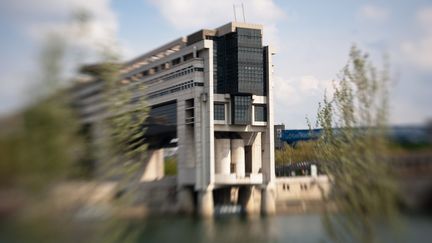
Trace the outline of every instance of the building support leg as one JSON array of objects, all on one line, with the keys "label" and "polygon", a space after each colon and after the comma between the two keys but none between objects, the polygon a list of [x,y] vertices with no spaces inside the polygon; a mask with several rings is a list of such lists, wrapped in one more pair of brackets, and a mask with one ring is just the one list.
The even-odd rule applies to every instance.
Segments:
[{"label": "building support leg", "polygon": [[193,193],[191,188],[184,187],[180,187],[177,196],[177,207],[179,212],[181,213],[188,214],[192,214],[194,210]]},{"label": "building support leg", "polygon": [[203,190],[199,191],[198,198],[198,212],[201,217],[212,217],[214,213],[214,207],[213,194],[212,190],[206,189],[208,190]]},{"label": "building support leg", "polygon": [[267,185],[262,189],[261,198],[261,213],[264,215],[271,215],[276,213],[276,191],[273,185]]}]

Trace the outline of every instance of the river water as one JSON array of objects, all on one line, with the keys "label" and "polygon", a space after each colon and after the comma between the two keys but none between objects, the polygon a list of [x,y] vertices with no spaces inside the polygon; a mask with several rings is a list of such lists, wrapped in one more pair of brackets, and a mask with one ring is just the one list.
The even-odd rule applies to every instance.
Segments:
[{"label": "river water", "polygon": [[[282,215],[270,217],[264,217],[248,218],[235,216],[218,218],[211,220],[199,220],[191,218],[161,218],[146,222],[136,227],[140,228],[137,242],[236,242],[243,242],[247,243],[262,242],[331,242],[327,236],[318,214],[301,214],[297,215]],[[432,242],[432,222],[431,218],[418,216],[406,216],[402,218],[402,227],[394,232],[383,225],[379,231],[380,239],[384,242]]]},{"label": "river water", "polygon": [[[76,227],[68,232],[70,225],[52,224],[41,228],[41,222],[34,225],[29,225],[21,227],[12,227],[7,224],[3,224],[3,230],[0,230],[0,242],[14,243],[19,242],[77,242],[81,243],[92,242],[131,242],[156,243],[171,242],[175,243],[224,242],[246,243],[263,242],[332,242],[326,235],[319,214],[299,214],[295,215],[280,215],[269,217],[259,217],[225,216],[207,220],[190,217],[166,217],[154,217],[132,221],[120,221],[110,222],[110,227],[98,227],[110,220],[96,221],[88,221],[79,223],[80,227]],[[390,230],[384,226],[379,226],[379,235],[382,242],[432,242],[432,218],[423,216],[411,216],[402,216],[402,227],[395,231]]]}]

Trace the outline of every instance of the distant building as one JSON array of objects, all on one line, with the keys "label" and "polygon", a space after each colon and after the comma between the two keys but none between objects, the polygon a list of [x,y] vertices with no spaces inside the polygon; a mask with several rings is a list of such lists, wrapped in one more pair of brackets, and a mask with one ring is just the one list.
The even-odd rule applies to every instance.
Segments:
[{"label": "distant building", "polygon": [[[163,177],[163,148],[171,145],[173,140],[177,142],[178,167],[177,184],[182,198],[188,197],[190,188],[197,194],[199,211],[204,215],[212,214],[214,205],[213,190],[230,187],[240,188],[244,204],[250,205],[255,190],[262,189],[263,210],[269,212],[274,211],[274,197],[273,186],[275,177],[274,164],[273,99],[272,82],[272,50],[262,44],[262,25],[232,22],[215,29],[203,29],[188,36],[177,39],[125,63],[121,71],[121,81],[128,84],[132,90],[136,90],[136,97],[145,96],[151,108],[150,117],[147,122],[147,139],[150,148],[147,168],[141,180],[154,180]],[[106,105],[103,101],[104,80],[94,80],[74,87],[74,96],[84,124],[96,138],[100,133],[96,122],[107,116]],[[145,93],[140,93],[138,86],[145,85]]]},{"label": "distant building", "polygon": [[284,124],[280,124],[278,125],[274,125],[274,136],[275,142],[274,142],[276,150],[277,149],[282,149],[285,143],[282,139],[282,134],[285,129],[285,125]]},{"label": "distant building", "polygon": [[[406,125],[408,126],[390,126],[388,129],[387,138],[394,142],[402,144],[423,144],[430,143],[431,128],[427,126],[411,125],[412,126]],[[285,130],[282,130],[278,141],[292,145],[298,142],[314,140],[318,139],[322,133],[322,129],[294,129],[290,130],[289,129]],[[361,134],[365,130],[362,128],[354,128],[354,130],[357,134]],[[335,128],[333,130],[337,135],[340,130],[341,129]],[[275,147],[278,140],[276,137],[275,139]]]}]

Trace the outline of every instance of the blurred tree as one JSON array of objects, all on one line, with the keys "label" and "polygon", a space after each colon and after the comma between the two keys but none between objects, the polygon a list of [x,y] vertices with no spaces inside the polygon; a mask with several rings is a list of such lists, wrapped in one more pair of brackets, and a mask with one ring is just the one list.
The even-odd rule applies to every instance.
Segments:
[{"label": "blurred tree", "polygon": [[62,76],[62,60],[64,56],[65,48],[64,41],[59,36],[50,35],[42,49],[40,57],[40,77],[33,90],[33,103],[14,117],[17,122],[13,131],[0,138],[0,161],[1,166],[0,175],[1,184],[6,183],[28,187],[44,185],[51,180],[62,178],[71,174],[80,157],[82,149],[82,142],[78,133],[79,127],[77,119],[70,107],[69,97],[61,85],[63,80]]},{"label": "blurred tree", "polygon": [[354,46],[351,49],[348,63],[342,71],[335,85],[335,93],[331,99],[325,96],[322,104],[320,104],[317,116],[317,126],[322,128],[323,132],[315,147],[315,152],[321,163],[322,169],[329,177],[332,187],[332,192],[326,199],[335,205],[339,213],[330,215],[327,210],[323,218],[326,228],[334,240],[344,242],[356,240],[363,242],[372,242],[376,240],[376,222],[385,220],[393,223],[397,215],[397,194],[395,182],[384,156],[387,148],[386,134],[387,130],[389,77],[387,64],[381,71],[377,71],[366,55]]},{"label": "blurred tree", "polygon": [[[146,146],[144,139],[145,130],[143,126],[145,120],[147,119],[148,109],[144,96],[144,86],[128,79],[122,79],[120,74],[123,65],[121,61],[119,52],[115,42],[107,40],[106,43],[100,43],[96,51],[99,58],[98,64],[82,66],[80,72],[89,76],[96,80],[100,80],[104,83],[103,98],[103,103],[107,104],[107,111],[103,119],[99,120],[96,125],[100,131],[99,136],[87,146],[91,151],[96,150],[95,154],[95,159],[99,161],[98,166],[99,175],[104,179],[111,178],[128,178],[134,176],[136,171],[142,167],[142,158],[145,154]],[[87,37],[90,23],[93,17],[92,13],[85,9],[78,9],[72,14],[78,26],[78,30],[77,37],[84,39]]]},{"label": "blurred tree", "polygon": [[86,66],[81,70],[85,73],[90,74],[95,78],[105,81],[104,99],[108,106],[107,115],[97,125],[103,129],[102,136],[98,139],[99,153],[103,172],[105,177],[113,177],[133,176],[136,171],[142,166],[142,160],[146,150],[146,144],[144,140],[145,129],[143,125],[148,115],[148,108],[143,93],[143,85],[136,83],[130,83],[129,80],[122,80],[119,75],[121,66],[114,52],[105,49],[105,58],[102,63],[96,65]]}]

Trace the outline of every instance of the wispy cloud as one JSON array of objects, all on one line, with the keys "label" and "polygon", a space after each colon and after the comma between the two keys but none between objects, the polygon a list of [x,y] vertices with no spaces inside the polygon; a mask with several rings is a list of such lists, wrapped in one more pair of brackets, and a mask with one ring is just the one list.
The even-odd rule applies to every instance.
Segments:
[{"label": "wispy cloud", "polygon": [[[31,85],[36,81],[34,77],[37,73],[37,56],[31,56],[37,53],[37,48],[49,33],[57,33],[75,48],[80,48],[81,52],[85,56],[93,50],[100,48],[102,45],[114,40],[117,33],[118,23],[116,16],[110,5],[110,0],[40,0],[36,1],[18,0],[13,1],[2,1],[0,4],[0,13],[7,18],[8,22],[3,24],[7,24],[9,28],[14,29],[15,35],[21,38],[18,42],[25,43],[29,46],[33,46],[32,53],[24,52],[18,52],[13,57],[13,62],[17,63],[16,70],[4,69],[0,78],[0,95],[2,100],[8,99],[8,102],[2,102],[0,109],[0,113],[10,112],[28,102],[24,99],[26,93]],[[78,9],[82,9],[90,11],[91,17],[86,25],[85,35],[79,36],[79,28],[77,24],[71,22],[72,13]],[[23,65],[23,59],[32,66],[31,70]],[[31,72],[32,78],[28,78]],[[13,48],[20,48],[20,46],[16,46]]]},{"label": "wispy cloud", "polygon": [[432,28],[431,30],[432,22],[432,7],[420,9],[417,13],[416,16],[417,23],[422,31],[421,36],[414,40],[410,40],[406,41],[401,44],[401,50],[407,60],[419,68],[428,71],[432,71]]},{"label": "wispy cloud", "polygon": [[[274,88],[275,104],[278,111],[275,115],[276,122],[290,121],[290,127],[295,128],[303,128],[307,125],[303,119],[307,116],[314,118],[315,114],[312,112],[316,111],[318,102],[322,100],[325,92],[330,96],[333,92],[333,86],[331,80],[320,79],[313,75],[304,75],[304,76],[288,78],[288,79],[278,76],[273,76]],[[294,120],[292,114],[297,114]]]},{"label": "wispy cloud", "polygon": [[359,12],[359,17],[363,19],[377,21],[383,21],[387,20],[390,16],[390,14],[389,10],[383,7],[378,6],[370,4],[367,4],[362,7]]},{"label": "wispy cloud", "polygon": [[118,22],[115,14],[110,6],[110,0],[65,0],[61,1],[51,0],[25,1],[27,0],[16,0],[1,4],[4,11],[11,11],[15,14],[10,18],[16,22],[21,22],[22,30],[35,40],[39,40],[49,32],[59,32],[67,38],[71,38],[76,37],[77,27],[70,23],[70,19],[74,11],[83,9],[91,12],[91,18],[86,29],[87,33],[86,40],[88,44],[92,44],[105,41],[112,38],[116,34],[118,27]]},{"label": "wispy cloud", "polygon": [[264,24],[264,41],[277,46],[279,42],[280,44],[276,22],[286,17],[285,13],[282,10],[273,0],[253,0],[249,1],[235,0],[220,0],[216,1],[212,0],[150,0],[159,10],[162,16],[172,25],[178,29],[195,31],[194,30],[202,28],[212,28],[217,27],[227,22],[234,21],[234,15],[233,4],[237,5],[236,12],[238,22],[243,20],[242,10],[239,6],[243,3],[246,22]]}]

